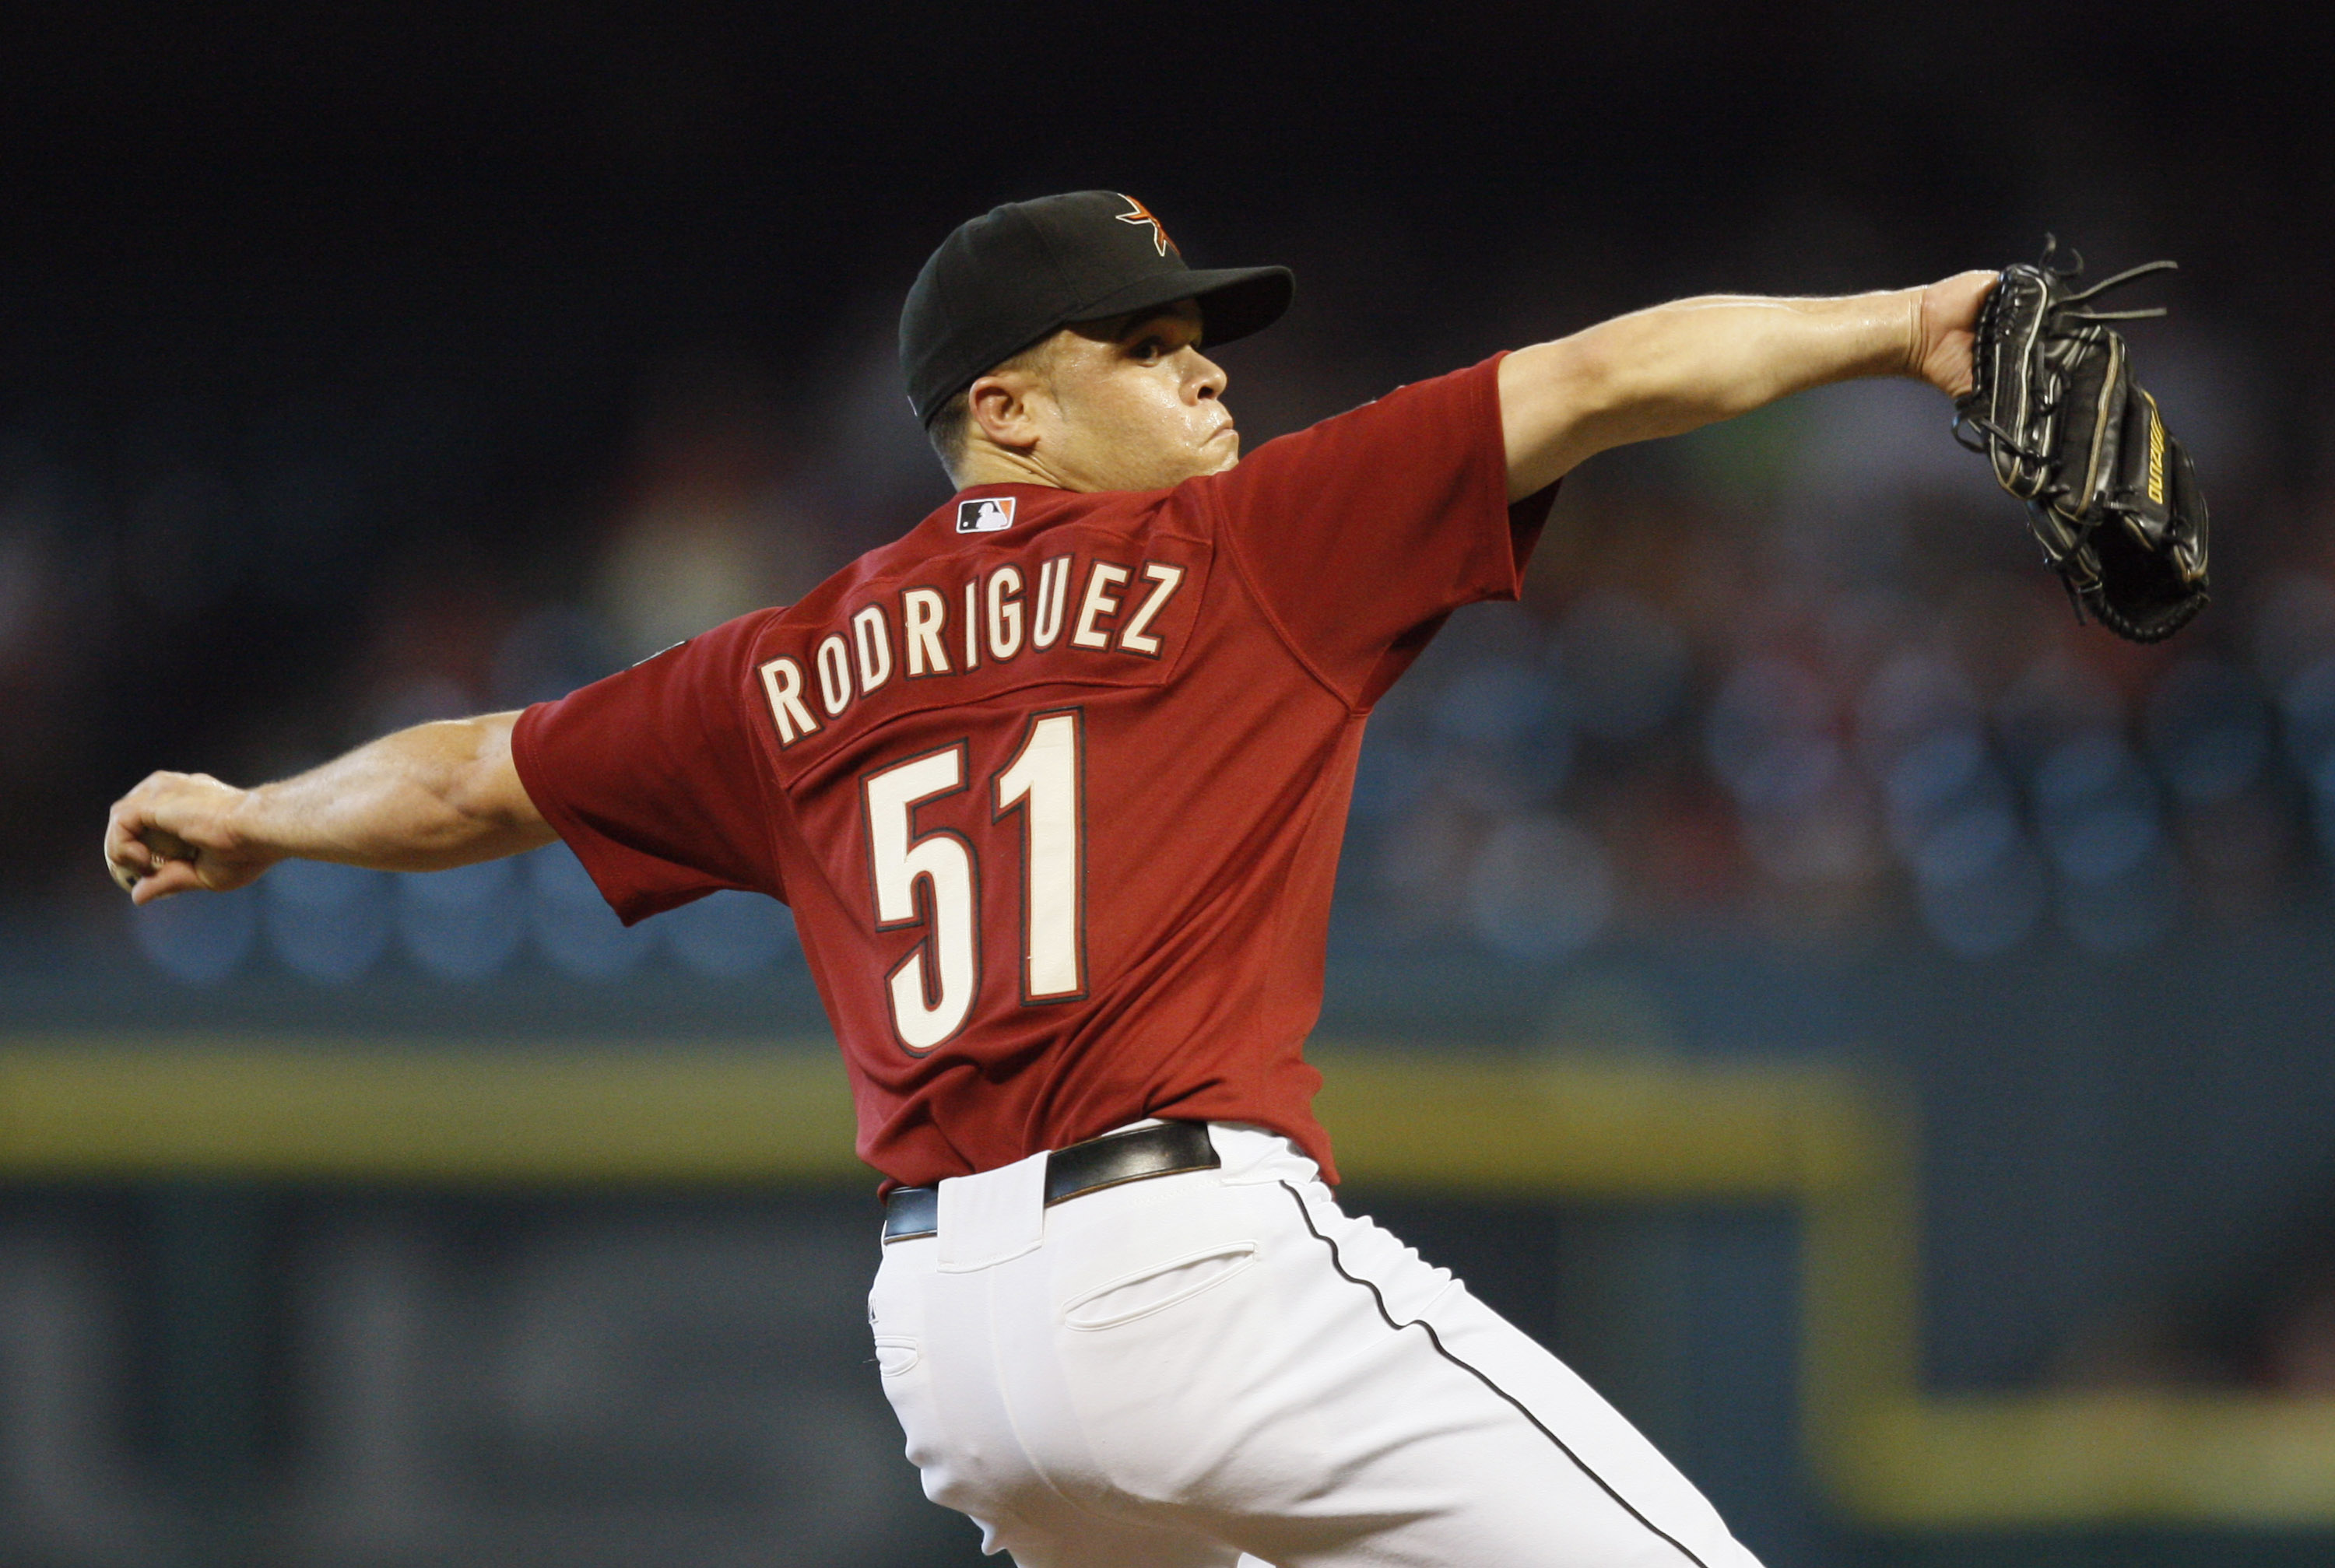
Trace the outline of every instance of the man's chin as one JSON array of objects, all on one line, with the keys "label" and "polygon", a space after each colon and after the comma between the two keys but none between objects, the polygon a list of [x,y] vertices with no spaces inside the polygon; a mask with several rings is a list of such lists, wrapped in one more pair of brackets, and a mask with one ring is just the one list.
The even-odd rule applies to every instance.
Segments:
[{"label": "man's chin", "polygon": [[1241,456],[1239,440],[1235,438],[1223,440],[1212,439],[1192,451],[1180,477],[1169,483],[1180,482],[1185,479],[1206,477],[1229,470],[1236,465]]}]

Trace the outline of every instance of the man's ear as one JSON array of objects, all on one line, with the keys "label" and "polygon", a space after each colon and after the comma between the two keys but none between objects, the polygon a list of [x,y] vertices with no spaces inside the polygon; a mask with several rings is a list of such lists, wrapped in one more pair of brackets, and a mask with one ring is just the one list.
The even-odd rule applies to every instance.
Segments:
[{"label": "man's ear", "polygon": [[1010,367],[977,379],[966,390],[969,421],[990,443],[1008,450],[1028,451],[1038,440],[1038,424],[1030,402],[1033,395],[1043,395],[1041,379],[1024,369]]}]

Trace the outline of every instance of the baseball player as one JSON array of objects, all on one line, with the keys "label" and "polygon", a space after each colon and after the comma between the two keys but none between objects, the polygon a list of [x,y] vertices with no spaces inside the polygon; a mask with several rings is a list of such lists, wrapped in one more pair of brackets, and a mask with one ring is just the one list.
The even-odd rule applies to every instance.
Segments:
[{"label": "baseball player", "polygon": [[1824,382],[1899,373],[1962,392],[1987,272],[1912,290],[1835,299],[1697,298],[1652,308],[1409,387],[1242,457],[1212,347],[1269,325],[1292,297],[1285,269],[1194,270],[1141,202],[1092,190],[1002,207],[950,234],[916,279],[900,324],[908,394],[960,493],[792,605],[749,615],[556,702],[401,731],[295,779],[243,790],[200,775],[154,774],[113,807],[104,855],[136,901],[243,885],[290,855],[410,871],[445,867],[567,840],[628,923],[721,889],[754,889],[790,903],[851,1078],[860,1156],[886,1176],[881,1257],[870,1312],[880,1371],[931,1497],[969,1515],[1024,1568],[1752,1563],[1693,1486],[1566,1368],[1370,1220],[1342,1212],[1302,1044],[1318,1011],[1333,873],[1362,729],[1372,706],[1460,605],[1514,596],[1560,476],[1600,449],[1697,427]]}]

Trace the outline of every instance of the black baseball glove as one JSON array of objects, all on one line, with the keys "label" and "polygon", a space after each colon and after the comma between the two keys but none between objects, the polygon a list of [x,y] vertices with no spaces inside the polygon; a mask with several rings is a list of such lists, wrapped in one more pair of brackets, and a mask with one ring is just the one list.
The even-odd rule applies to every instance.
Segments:
[{"label": "black baseball glove", "polygon": [[2056,244],[2049,239],[2040,262],[2007,267],[1981,309],[1973,346],[1973,389],[1957,402],[1954,434],[1963,445],[1988,457],[2001,487],[2027,504],[2032,531],[2078,608],[2124,637],[2145,644],[2165,639],[2185,624],[2207,601],[2208,512],[2186,452],[2166,430],[2154,398],[2132,380],[2127,342],[2107,322],[2164,315],[2160,308],[2104,313],[2086,307],[2100,293],[2175,265],[2167,259],[2135,267],[2080,291],[2073,288],[2083,265],[2055,266]]}]

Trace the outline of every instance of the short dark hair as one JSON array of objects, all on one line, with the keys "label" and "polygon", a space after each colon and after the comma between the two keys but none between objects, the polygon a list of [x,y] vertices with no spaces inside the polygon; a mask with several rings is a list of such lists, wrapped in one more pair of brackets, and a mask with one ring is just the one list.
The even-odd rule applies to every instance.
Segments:
[{"label": "short dark hair", "polygon": [[[935,412],[927,426],[927,435],[938,459],[953,481],[957,480],[973,426],[968,388],[951,396]],[[1050,334],[983,373],[983,377],[1015,371],[1034,371],[1043,374],[1051,360],[1055,334]]]},{"label": "short dark hair", "polygon": [[951,397],[934,413],[926,432],[935,452],[953,480],[956,479],[958,466],[962,460],[971,419],[969,400],[966,392],[961,391]]}]

